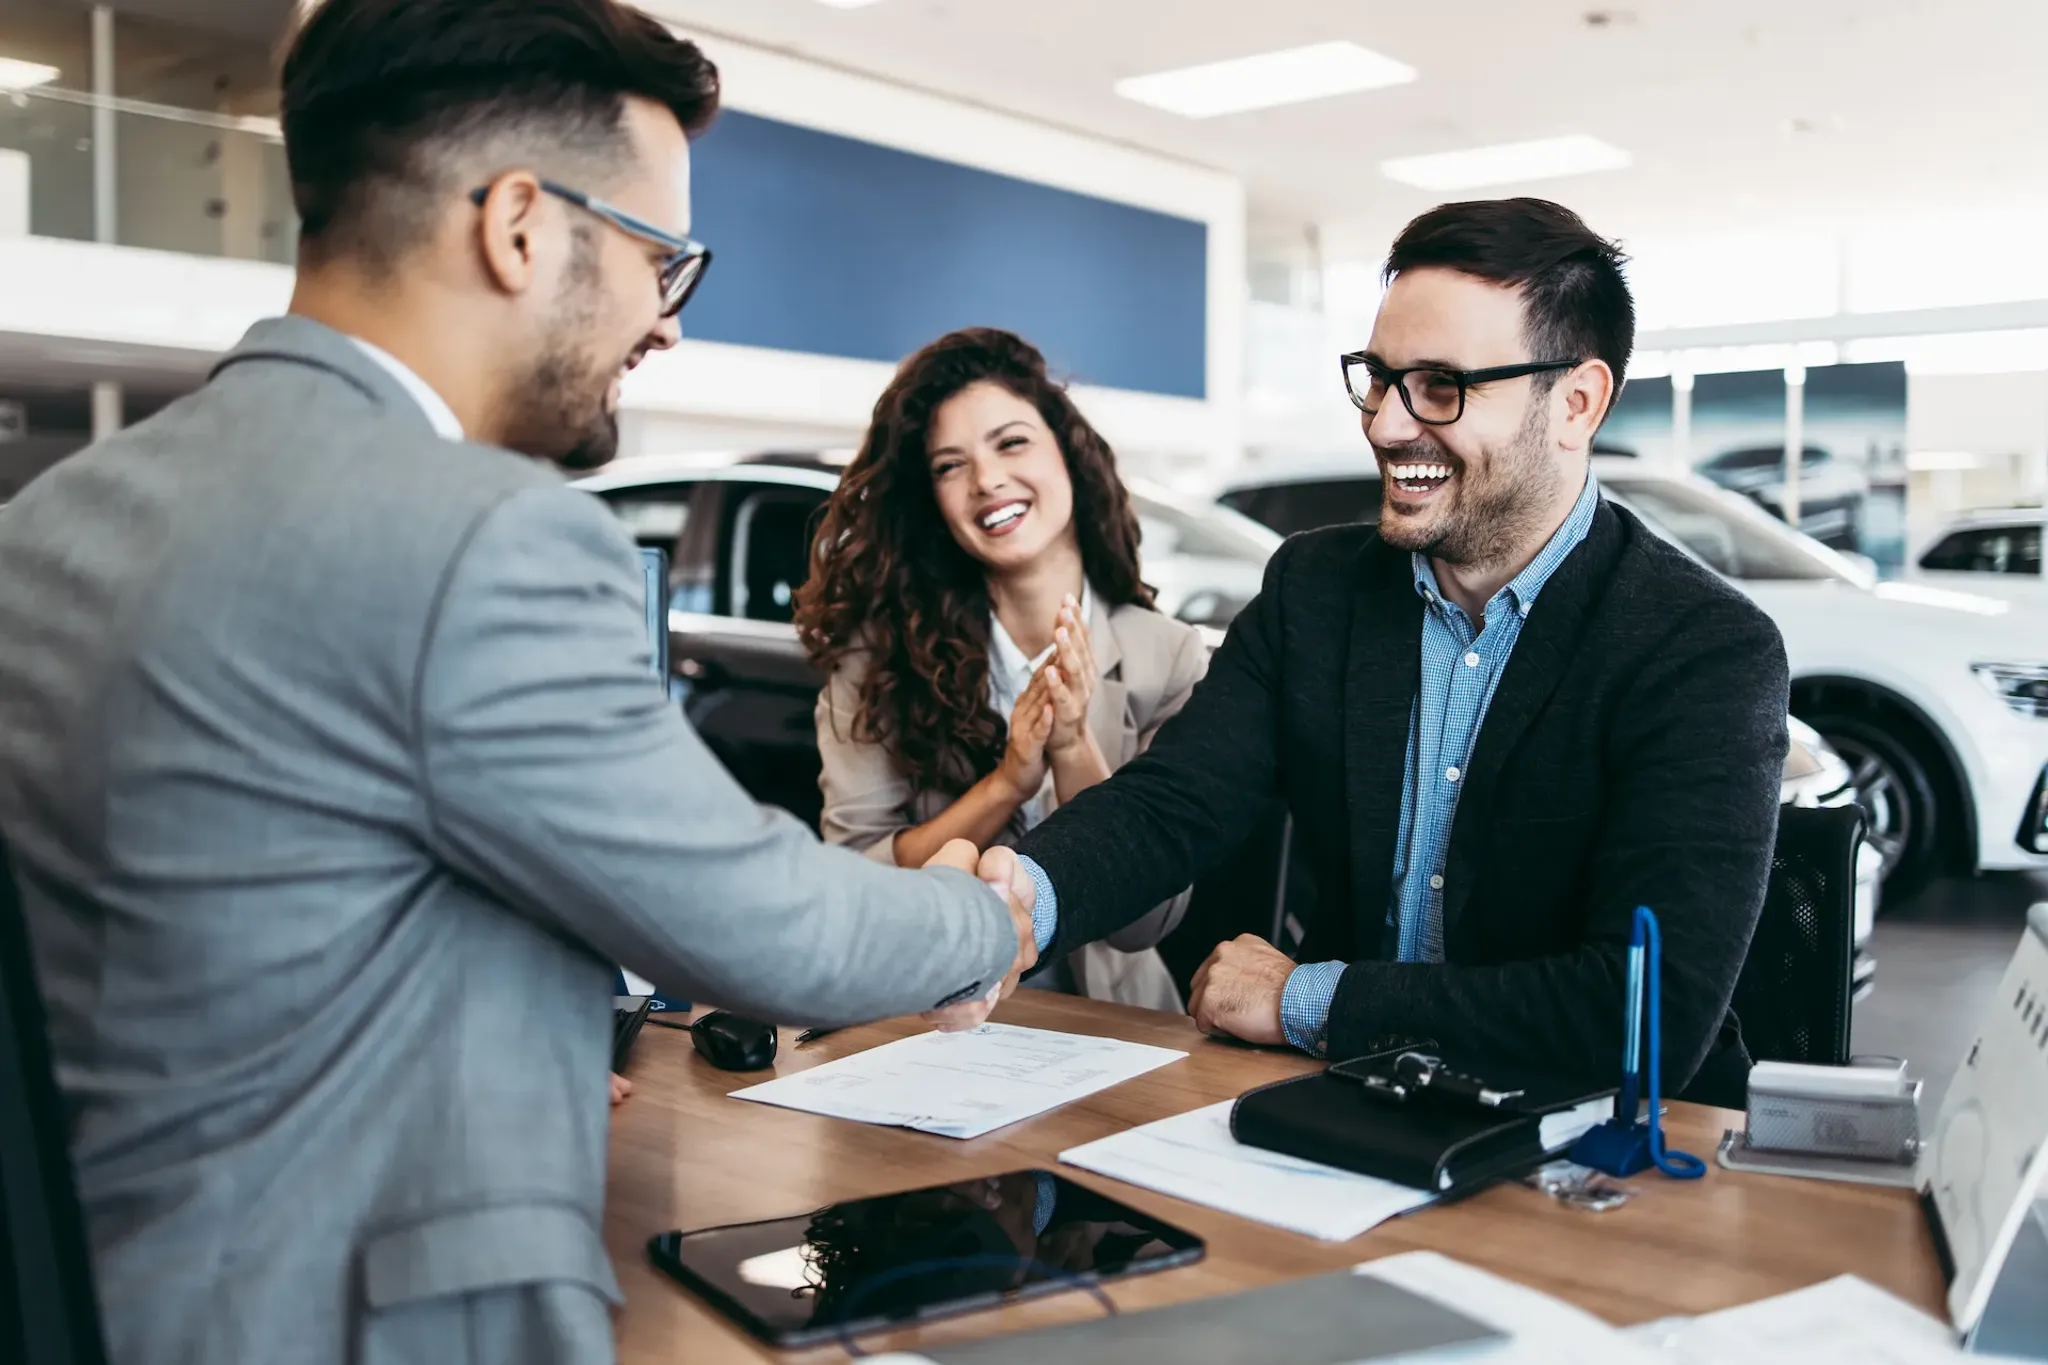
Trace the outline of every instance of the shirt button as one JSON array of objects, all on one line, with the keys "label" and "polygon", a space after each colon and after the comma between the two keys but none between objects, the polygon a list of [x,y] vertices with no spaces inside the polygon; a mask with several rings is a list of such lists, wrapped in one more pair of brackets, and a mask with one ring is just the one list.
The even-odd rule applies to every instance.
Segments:
[{"label": "shirt button", "polygon": [[1458,781],[1461,775],[1460,770],[1457,766],[1451,766],[1446,769],[1446,780],[1454,783]]},{"label": "shirt button", "polygon": [[1441,890],[1444,885],[1444,879],[1442,875],[1433,875],[1430,879],[1430,887],[1434,890]]},{"label": "shirt button", "polygon": [[1468,652],[1464,657],[1464,662],[1467,667],[1476,667],[1480,664],[1481,660],[1480,656],[1475,652]]}]

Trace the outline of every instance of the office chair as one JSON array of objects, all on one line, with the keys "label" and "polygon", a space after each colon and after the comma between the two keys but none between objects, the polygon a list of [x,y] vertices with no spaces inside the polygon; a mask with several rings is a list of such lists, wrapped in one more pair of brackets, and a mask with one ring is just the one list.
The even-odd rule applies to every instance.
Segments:
[{"label": "office chair", "polygon": [[105,1353],[83,1221],[67,1147],[67,1125],[54,1077],[42,1001],[36,981],[19,894],[4,842],[0,842],[0,1121],[0,1262],[0,1359],[25,1365],[105,1365]]},{"label": "office chair", "polygon": [[1850,1059],[1854,960],[1856,861],[1864,824],[1859,808],[1807,808],[1783,807],[1764,906],[1734,993],[1733,1006],[1752,1059],[1845,1066]]}]

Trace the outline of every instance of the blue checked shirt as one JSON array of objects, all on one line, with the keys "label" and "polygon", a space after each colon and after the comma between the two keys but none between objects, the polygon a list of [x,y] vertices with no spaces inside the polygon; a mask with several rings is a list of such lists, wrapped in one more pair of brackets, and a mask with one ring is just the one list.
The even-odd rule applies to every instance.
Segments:
[{"label": "blue checked shirt", "polygon": [[[1414,587],[1425,603],[1418,692],[1413,705],[1387,923],[1397,928],[1398,961],[1443,962],[1444,865],[1459,797],[1479,731],[1525,621],[1543,585],[1588,533],[1598,501],[1598,488],[1591,475],[1566,521],[1527,567],[1488,601],[1478,628],[1462,608],[1442,596],[1428,558],[1413,555]],[[1291,974],[1282,998],[1282,1029],[1292,1045],[1318,1055],[1324,1050],[1330,1008],[1346,963],[1326,962],[1300,966]]]},{"label": "blue checked shirt", "polygon": [[[1413,555],[1414,584],[1425,605],[1418,692],[1413,708],[1387,923],[1397,928],[1399,961],[1442,962],[1443,868],[1466,766],[1503,671],[1542,586],[1588,534],[1600,495],[1590,473],[1581,495],[1561,527],[1530,564],[1487,603],[1478,629],[1462,608],[1442,597],[1427,556]],[[1330,1009],[1346,963],[1333,961],[1298,966],[1289,977],[1282,999],[1282,1028],[1291,1045],[1314,1054],[1322,1054]],[[1019,859],[1035,882],[1034,933],[1043,951],[1057,928],[1057,896],[1048,876],[1032,859]]]}]

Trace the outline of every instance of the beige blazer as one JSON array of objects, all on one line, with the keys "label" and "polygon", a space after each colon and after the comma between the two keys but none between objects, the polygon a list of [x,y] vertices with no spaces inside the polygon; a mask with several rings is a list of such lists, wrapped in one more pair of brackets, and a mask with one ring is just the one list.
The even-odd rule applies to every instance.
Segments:
[{"label": "beige blazer", "polygon": [[[1089,726],[1113,772],[1143,751],[1166,719],[1178,712],[1207,668],[1207,651],[1197,629],[1154,611],[1134,606],[1108,607],[1096,601],[1089,624],[1100,676],[1090,702]],[[825,841],[857,848],[878,862],[893,865],[896,834],[941,815],[953,798],[937,791],[917,790],[883,745],[853,739],[861,685],[869,665],[865,656],[853,655],[841,664],[820,694],[816,710],[823,798],[821,829]],[[1082,946],[1067,957],[1079,992],[1091,998],[1172,1011],[1185,1008],[1155,945],[1184,918],[1190,893],[1184,891],[1107,941]],[[1024,834],[1021,819],[1014,818],[995,843],[1012,846]]]}]

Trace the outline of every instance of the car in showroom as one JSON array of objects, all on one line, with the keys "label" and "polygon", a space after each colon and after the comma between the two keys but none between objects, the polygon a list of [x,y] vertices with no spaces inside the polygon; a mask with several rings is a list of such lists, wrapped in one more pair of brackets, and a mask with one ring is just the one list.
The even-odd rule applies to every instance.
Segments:
[{"label": "car in showroom", "polygon": [[[1852,552],[1860,549],[1863,508],[1869,494],[1869,481],[1863,471],[1838,459],[1826,447],[1807,445],[1802,448],[1799,484],[1799,530],[1833,548]],[[1719,452],[1697,463],[1696,472],[1707,480],[1749,499],[1783,522],[1789,494],[1784,446],[1750,446]]]},{"label": "car in showroom", "polygon": [[[1891,890],[1902,890],[1944,870],[2048,869],[2048,608],[1914,581],[1878,583],[1867,566],[1793,530],[1749,501],[1698,477],[1661,471],[1635,459],[1598,457],[1593,466],[1607,496],[1746,591],[1778,623],[1792,670],[1791,706],[1848,764]],[[1367,458],[1343,470],[1329,465],[1246,473],[1222,489],[1219,500],[1285,535],[1334,522],[1376,519],[1381,498],[1378,471]]]},{"label": "car in showroom", "polygon": [[[837,463],[808,456],[768,456],[711,465],[700,459],[633,459],[578,482],[613,508],[640,544],[671,555],[671,688],[705,742],[756,799],[791,811],[816,829],[821,805],[813,707],[823,680],[805,656],[790,620],[793,593],[808,571],[808,549],[816,516],[839,477]],[[1201,625],[1213,649],[1230,614],[1251,597],[1279,536],[1236,515],[1148,490],[1134,490],[1143,529],[1144,573],[1153,582],[1176,572],[1178,611]],[[1298,860],[1289,861],[1286,822],[1277,813],[1197,889],[1184,945],[1166,955],[1184,979],[1215,941],[1253,931],[1284,943],[1289,913],[1313,895]],[[1794,720],[1783,776],[1783,801],[1806,806],[1843,805],[1854,799],[1850,769],[1816,732]],[[1857,943],[1866,941],[1877,908],[1880,858],[1866,846],[1857,881]],[[1868,956],[1858,956],[1858,991],[1868,990],[1872,969]]]},{"label": "car in showroom", "polygon": [[1913,559],[1912,574],[1916,579],[2016,601],[2048,602],[2048,576],[2044,576],[2044,540],[2048,540],[2048,509],[2037,506],[1979,510],[1961,515],[1942,528]]}]

